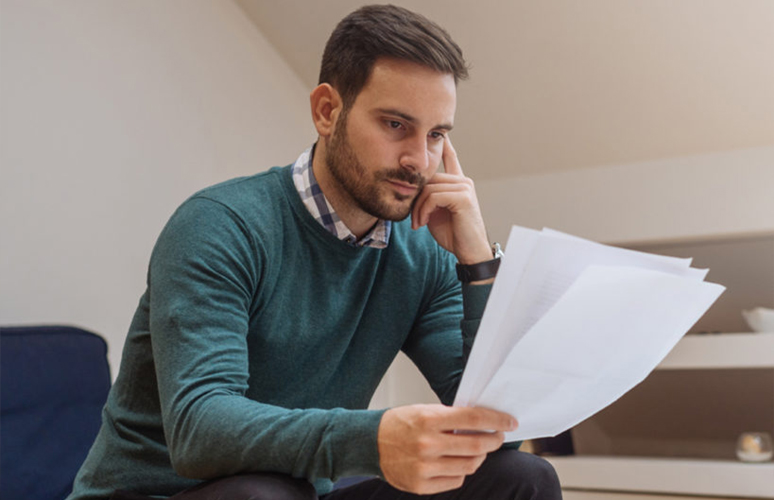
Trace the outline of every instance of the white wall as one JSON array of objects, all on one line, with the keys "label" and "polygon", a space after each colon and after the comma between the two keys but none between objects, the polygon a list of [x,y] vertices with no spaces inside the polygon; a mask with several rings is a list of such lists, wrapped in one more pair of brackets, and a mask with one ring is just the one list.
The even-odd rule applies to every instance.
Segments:
[{"label": "white wall", "polygon": [[222,179],[264,170],[272,165],[288,163],[314,139],[307,103],[308,90],[233,2],[133,0],[129,2],[86,0],[55,2],[40,0],[3,0],[0,22],[0,108],[0,324],[66,323],[97,331],[108,339],[113,375],[117,370],[124,337],[144,284],[148,258],[157,234],[175,207],[195,190]]},{"label": "white wall", "polygon": [[774,146],[764,147],[614,166],[609,166],[540,175],[514,177],[477,183],[477,191],[492,239],[506,242],[511,225],[516,224],[539,229],[545,226],[606,243],[649,242],[774,233]]}]

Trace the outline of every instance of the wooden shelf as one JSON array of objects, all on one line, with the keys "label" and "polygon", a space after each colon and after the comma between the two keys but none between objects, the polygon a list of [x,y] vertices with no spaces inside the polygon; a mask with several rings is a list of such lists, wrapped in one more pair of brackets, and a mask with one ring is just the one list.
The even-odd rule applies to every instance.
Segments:
[{"label": "wooden shelf", "polygon": [[590,456],[571,456],[567,457],[545,457],[552,463],[561,479],[563,488],[585,490],[718,496],[774,499],[774,463],[746,463],[734,461],[683,459]]},{"label": "wooden shelf", "polygon": [[750,368],[774,368],[774,333],[728,333],[720,334],[688,335],[683,338],[656,369],[727,369]]}]

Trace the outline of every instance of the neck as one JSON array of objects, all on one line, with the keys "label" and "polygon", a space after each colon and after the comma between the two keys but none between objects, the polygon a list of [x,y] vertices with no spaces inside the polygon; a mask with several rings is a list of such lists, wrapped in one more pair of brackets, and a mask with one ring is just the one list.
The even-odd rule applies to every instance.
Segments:
[{"label": "neck", "polygon": [[340,219],[355,236],[359,239],[366,235],[377,222],[377,218],[363,211],[331,174],[325,159],[326,155],[324,141],[320,139],[315,147],[312,162],[312,167],[315,178],[326,198],[333,208]]}]

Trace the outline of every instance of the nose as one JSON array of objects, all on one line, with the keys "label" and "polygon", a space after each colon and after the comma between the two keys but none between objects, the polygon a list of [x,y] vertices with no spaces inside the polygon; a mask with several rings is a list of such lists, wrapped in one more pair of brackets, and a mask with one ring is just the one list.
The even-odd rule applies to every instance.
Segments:
[{"label": "nose", "polygon": [[427,138],[420,136],[406,140],[400,159],[400,166],[416,173],[423,174],[428,170],[431,164],[431,154],[427,142]]}]

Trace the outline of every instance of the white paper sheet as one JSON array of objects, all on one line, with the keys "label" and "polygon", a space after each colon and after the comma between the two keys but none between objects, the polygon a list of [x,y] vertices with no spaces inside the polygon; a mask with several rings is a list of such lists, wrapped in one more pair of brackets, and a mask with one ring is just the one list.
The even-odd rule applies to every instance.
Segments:
[{"label": "white paper sheet", "polygon": [[508,440],[527,439],[556,435],[594,414],[617,399],[646,377],[724,290],[722,286],[703,282],[707,271],[690,268],[690,260],[659,256],[606,246],[550,230],[541,232],[514,227],[455,401],[456,406],[486,406],[510,413],[519,420],[519,428],[508,436]]}]

